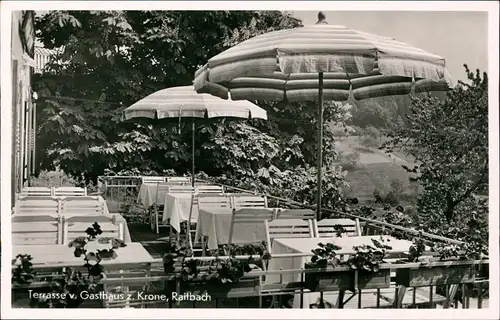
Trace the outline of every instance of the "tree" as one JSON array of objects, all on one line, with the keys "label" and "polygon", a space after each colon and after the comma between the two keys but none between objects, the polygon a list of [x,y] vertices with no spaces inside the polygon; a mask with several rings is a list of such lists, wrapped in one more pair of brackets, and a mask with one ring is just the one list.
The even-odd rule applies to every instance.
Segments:
[{"label": "tree", "polygon": [[[186,124],[191,122],[180,119],[157,121],[145,119],[122,122],[120,116],[125,107],[155,91],[170,86],[191,85],[195,71],[211,57],[241,41],[265,32],[301,26],[301,22],[279,11],[52,11],[36,21],[37,35],[47,48],[64,47],[63,51],[35,81],[34,86],[40,97],[38,143],[41,168],[51,170],[57,166],[72,176],[93,180],[108,170],[115,172],[163,172],[169,168],[178,173],[187,173],[190,169],[191,129]],[[257,101],[256,103],[267,110],[270,121],[197,121],[196,136],[196,169],[235,186],[250,186],[273,194],[290,196],[308,202],[314,202],[317,126],[317,102],[298,103]],[[342,128],[350,116],[348,104],[325,103],[324,166],[324,205],[333,206],[338,202],[344,174],[339,168],[332,165],[335,154],[331,124]]]},{"label": "tree", "polygon": [[418,201],[419,216],[428,217],[437,214],[445,219],[450,223],[458,212],[476,210],[469,204],[478,202],[473,200],[475,194],[484,194],[488,188],[488,80],[486,72],[481,75],[478,69],[475,74],[465,67],[470,84],[460,82],[447,96],[445,100],[440,100],[428,95],[414,99],[407,118],[408,126],[398,129],[385,146],[387,151],[391,153],[394,148],[401,148],[408,154],[415,158],[419,166],[407,170],[418,174],[418,180],[422,188]]},{"label": "tree", "polygon": [[[85,11],[52,11],[36,20],[36,35],[46,48],[63,48],[61,54],[53,59],[43,74],[35,77],[33,87],[39,93],[38,116],[39,129],[37,133],[40,169],[53,170],[56,166],[75,177],[83,176],[88,180],[93,180],[107,168],[117,171],[134,167],[159,169],[172,168],[179,172],[185,172],[190,158],[190,129],[185,128],[184,121],[179,125],[160,122],[145,121],[124,123],[120,118],[123,108],[155,91],[166,87],[191,84],[194,72],[212,56],[226,49],[235,41],[247,33],[243,31],[263,32],[273,29],[288,28],[300,25],[300,21],[296,21],[277,11]],[[197,141],[204,138],[197,136]]]}]

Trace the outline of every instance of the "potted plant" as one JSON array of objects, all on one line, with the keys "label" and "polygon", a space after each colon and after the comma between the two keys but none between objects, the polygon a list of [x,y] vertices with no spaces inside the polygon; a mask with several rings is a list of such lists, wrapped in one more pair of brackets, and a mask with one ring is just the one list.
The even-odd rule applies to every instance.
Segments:
[{"label": "potted plant", "polygon": [[374,246],[366,245],[354,247],[355,253],[346,261],[340,261],[337,257],[336,250],[340,250],[341,248],[332,243],[324,244],[319,242],[319,248],[312,250],[314,254],[310,263],[306,264],[305,269],[320,269],[319,272],[310,273],[306,273],[305,278],[305,287],[312,291],[331,291],[348,290],[353,291],[357,289],[384,288],[388,288],[390,284],[390,269],[380,269],[379,267],[383,260],[386,250],[390,248],[381,237],[381,241],[373,240]]}]

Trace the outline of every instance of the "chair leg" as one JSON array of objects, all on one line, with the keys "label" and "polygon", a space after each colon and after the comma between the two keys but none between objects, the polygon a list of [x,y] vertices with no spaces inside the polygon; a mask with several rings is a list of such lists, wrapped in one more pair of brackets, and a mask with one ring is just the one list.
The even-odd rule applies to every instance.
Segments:
[{"label": "chair leg", "polygon": [[156,234],[159,234],[159,225],[158,212],[156,212],[155,215],[155,220],[156,224],[155,222],[156,228]]}]

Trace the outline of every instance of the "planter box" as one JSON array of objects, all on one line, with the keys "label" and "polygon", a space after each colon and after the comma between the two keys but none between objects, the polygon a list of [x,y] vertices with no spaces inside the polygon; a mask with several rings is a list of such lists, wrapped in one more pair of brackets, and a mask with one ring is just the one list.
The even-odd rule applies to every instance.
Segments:
[{"label": "planter box", "polygon": [[448,266],[442,266],[420,267],[417,269],[396,269],[396,284],[408,287],[431,286],[465,283],[471,283],[475,281],[476,277],[476,269],[474,265],[452,265]]},{"label": "planter box", "polygon": [[190,293],[197,296],[207,295],[213,298],[232,298],[250,296],[256,296],[258,293],[257,287],[258,283],[257,279],[250,278],[252,279],[242,279],[235,283],[223,283],[215,281],[193,282],[187,282],[181,281],[179,294]]},{"label": "planter box", "polygon": [[[352,291],[356,289],[355,278],[355,270],[337,271],[333,267],[329,266],[323,270],[326,270],[315,273],[305,273],[305,284],[306,288],[312,291],[333,291],[348,290]],[[373,272],[359,271],[358,276],[358,289],[365,289],[388,288],[390,287],[390,269],[384,269],[377,272]],[[317,268],[306,264],[306,269]]]}]

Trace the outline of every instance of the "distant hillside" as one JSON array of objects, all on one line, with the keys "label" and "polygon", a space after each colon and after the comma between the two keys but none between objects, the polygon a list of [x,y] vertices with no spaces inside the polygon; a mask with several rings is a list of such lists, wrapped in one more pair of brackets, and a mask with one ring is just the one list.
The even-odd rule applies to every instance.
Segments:
[{"label": "distant hillside", "polygon": [[[404,123],[404,116],[409,112],[411,104],[411,99],[409,95],[404,95],[400,96],[388,96],[349,102],[352,103],[353,107],[351,111],[352,115],[352,118],[349,123],[350,125],[362,127],[372,126],[381,129],[392,129],[398,124]],[[446,93],[442,92],[433,92],[431,95],[441,100],[446,98]],[[421,93],[416,96],[422,95]]]},{"label": "distant hillside", "polygon": [[361,200],[372,200],[374,191],[378,190],[381,194],[385,194],[391,190],[391,182],[396,180],[400,182],[403,194],[411,195],[415,193],[415,189],[410,184],[409,179],[410,175],[406,170],[402,168],[403,164],[411,167],[413,164],[404,159],[393,154],[387,154],[380,150],[375,149],[367,150],[359,145],[357,141],[357,137],[349,137],[344,140],[337,142],[337,149],[341,155],[345,155],[355,152],[359,153],[359,159],[353,168],[347,168],[348,173],[345,179],[350,183],[350,188],[344,191],[347,197],[356,197]]}]

